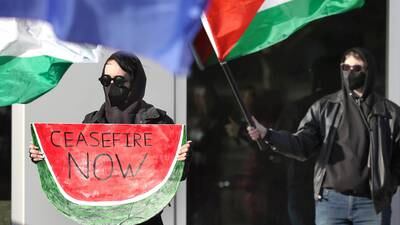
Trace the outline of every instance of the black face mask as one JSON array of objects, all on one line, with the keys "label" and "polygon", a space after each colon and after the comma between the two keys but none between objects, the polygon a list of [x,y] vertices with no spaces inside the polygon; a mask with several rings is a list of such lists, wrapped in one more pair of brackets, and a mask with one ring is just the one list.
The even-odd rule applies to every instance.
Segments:
[{"label": "black face mask", "polygon": [[350,90],[353,90],[358,89],[363,87],[366,79],[366,73],[361,71],[362,72],[347,71],[343,71],[344,79],[346,84]]},{"label": "black face mask", "polygon": [[123,107],[124,104],[128,97],[129,92],[128,88],[124,87],[120,87],[116,86],[113,82],[113,84],[111,84],[109,89],[108,96],[109,97],[111,106]]}]

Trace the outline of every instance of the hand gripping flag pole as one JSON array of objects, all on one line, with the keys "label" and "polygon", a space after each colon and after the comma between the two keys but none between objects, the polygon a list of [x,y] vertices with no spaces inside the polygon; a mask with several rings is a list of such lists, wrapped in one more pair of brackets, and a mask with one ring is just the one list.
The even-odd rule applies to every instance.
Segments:
[{"label": "hand gripping flag pole", "polygon": [[[237,84],[234,78],[231,70],[227,62],[223,60],[220,64],[222,68],[227,79],[233,94],[239,106],[241,112],[248,125],[248,126],[252,126],[255,127],[255,123],[251,120],[251,116],[249,112],[245,106],[244,106],[242,98],[240,97],[238,89]],[[262,152],[264,149],[260,140],[256,141],[258,147]]]}]

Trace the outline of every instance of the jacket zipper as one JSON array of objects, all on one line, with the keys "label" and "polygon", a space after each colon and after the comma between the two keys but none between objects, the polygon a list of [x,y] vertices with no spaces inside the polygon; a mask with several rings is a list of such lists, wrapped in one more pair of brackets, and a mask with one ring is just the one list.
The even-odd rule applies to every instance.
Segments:
[{"label": "jacket zipper", "polygon": [[371,127],[370,126],[368,121],[372,116],[370,112],[367,119],[366,117],[362,111],[360,101],[360,99],[355,99],[355,101],[358,107],[357,107],[366,126],[368,130],[370,142],[369,152],[367,166],[371,171],[371,176],[370,185],[371,197],[374,202],[374,192],[373,183],[374,177],[372,165],[371,160],[372,162],[372,150],[374,147],[374,139]]},{"label": "jacket zipper", "polygon": [[372,129],[370,127],[368,121],[366,117],[362,111],[361,106],[360,99],[355,99],[355,101],[358,107],[357,107],[359,111],[364,122],[364,123],[369,131]]}]

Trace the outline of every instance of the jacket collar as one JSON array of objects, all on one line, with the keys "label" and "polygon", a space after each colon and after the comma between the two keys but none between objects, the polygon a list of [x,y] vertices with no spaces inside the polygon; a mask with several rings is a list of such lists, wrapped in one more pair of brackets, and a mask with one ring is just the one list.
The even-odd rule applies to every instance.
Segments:
[{"label": "jacket collar", "polygon": [[[375,93],[371,93],[370,96],[372,98],[371,101],[372,105],[371,110],[371,116],[381,116],[390,118],[390,115],[387,110],[385,106],[385,98]],[[329,97],[328,100],[329,102],[336,103],[340,104],[344,99],[344,91],[342,90],[339,91]]]},{"label": "jacket collar", "polygon": [[[142,103],[141,107],[138,111],[137,113],[139,116],[141,124],[142,123],[144,123],[150,120],[157,119],[161,117],[161,115],[159,111],[152,105],[149,104],[144,101],[142,101]],[[107,121],[105,115],[105,105],[104,103],[98,111],[97,111],[93,117],[93,122],[96,123],[107,123]]]},{"label": "jacket collar", "polygon": [[145,123],[148,121],[160,118],[161,116],[161,115],[157,109],[153,106],[144,102],[143,103],[144,107],[142,108],[138,111],[138,115],[140,119],[140,123]]},{"label": "jacket collar", "polygon": [[344,98],[344,91],[342,90],[340,90],[328,96],[327,101],[330,102],[335,103],[339,103],[343,102]]},{"label": "jacket collar", "polygon": [[391,116],[387,109],[386,105],[385,100],[383,97],[376,95],[374,95],[375,100],[374,104],[372,108],[371,115],[374,116],[379,116],[389,118],[391,118]]}]

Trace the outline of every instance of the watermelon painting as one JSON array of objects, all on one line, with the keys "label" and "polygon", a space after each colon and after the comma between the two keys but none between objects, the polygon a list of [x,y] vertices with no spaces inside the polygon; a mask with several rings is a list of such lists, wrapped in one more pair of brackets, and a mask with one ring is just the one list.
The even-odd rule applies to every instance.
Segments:
[{"label": "watermelon painting", "polygon": [[184,161],[177,161],[178,150],[186,141],[185,127],[181,125],[139,125],[117,124],[61,124],[33,123],[31,127],[34,144],[44,153],[46,159],[37,164],[41,182],[42,188],[50,202],[66,216],[81,224],[137,224],[145,221],[157,214],[169,203],[174,196],[179,186],[183,171]]}]

